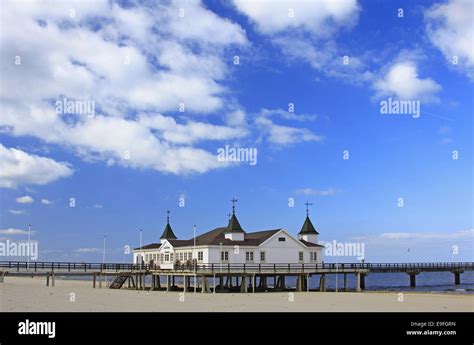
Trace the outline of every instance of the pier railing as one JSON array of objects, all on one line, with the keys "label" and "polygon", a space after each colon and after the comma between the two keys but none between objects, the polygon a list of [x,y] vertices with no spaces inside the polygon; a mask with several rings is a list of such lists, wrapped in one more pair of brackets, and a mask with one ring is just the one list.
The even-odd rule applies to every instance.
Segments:
[{"label": "pier railing", "polygon": [[193,263],[175,263],[172,269],[162,269],[159,264],[102,263],[66,262],[46,262],[4,261],[0,261],[0,270],[13,272],[14,271],[60,271],[75,272],[79,271],[88,272],[117,272],[152,271],[197,272],[224,273],[235,273],[239,272],[250,273],[283,273],[342,272],[365,271],[375,273],[396,272],[447,271],[457,271],[474,270],[474,262],[445,262],[423,263],[303,263],[280,263],[276,264],[254,263],[237,264],[231,263],[211,263],[207,264]]}]

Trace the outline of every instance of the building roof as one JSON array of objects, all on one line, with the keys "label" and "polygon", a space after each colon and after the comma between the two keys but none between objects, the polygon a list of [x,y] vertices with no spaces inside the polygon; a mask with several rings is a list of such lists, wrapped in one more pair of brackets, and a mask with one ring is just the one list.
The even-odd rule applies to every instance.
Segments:
[{"label": "building roof", "polygon": [[303,240],[299,239],[301,240],[298,240],[308,247],[317,247],[324,248],[325,246],[318,244],[310,242]]},{"label": "building roof", "polygon": [[[281,229],[268,230],[249,233],[246,233],[244,240],[240,241],[237,241],[225,238],[225,233],[228,233],[228,227],[220,227],[215,229],[196,237],[196,246],[209,245],[220,245],[222,242],[222,245],[240,245],[257,246],[262,243],[274,234],[281,230]],[[175,247],[189,246],[193,246],[195,240],[192,239],[188,240],[173,240],[169,242]]]},{"label": "building roof", "polygon": [[242,228],[236,216],[235,217],[235,213],[234,212],[229,220],[229,222],[225,232],[228,233],[245,233],[245,232]]},{"label": "building roof", "polygon": [[167,224],[162,235],[161,235],[160,239],[177,239],[176,235],[173,232],[171,227],[169,223],[167,223]]},{"label": "building roof", "polygon": [[[247,233],[243,241],[234,241],[225,238],[225,234],[228,228],[229,227],[219,227],[196,237],[196,246],[211,245],[226,245],[257,246],[282,229],[269,230]],[[194,245],[194,239],[184,240],[172,239],[168,239],[168,242],[174,247],[190,247]],[[145,249],[159,249],[162,243],[154,243],[134,249],[136,250]]]},{"label": "building roof", "polygon": [[134,248],[134,250],[138,250],[143,249],[143,250],[150,249],[157,249],[161,247],[161,243],[151,243],[153,244],[149,244],[141,247]]},{"label": "building roof", "polygon": [[299,233],[297,234],[301,235],[310,234],[314,234],[318,235],[319,234],[316,230],[308,216],[307,216],[303,225]]}]

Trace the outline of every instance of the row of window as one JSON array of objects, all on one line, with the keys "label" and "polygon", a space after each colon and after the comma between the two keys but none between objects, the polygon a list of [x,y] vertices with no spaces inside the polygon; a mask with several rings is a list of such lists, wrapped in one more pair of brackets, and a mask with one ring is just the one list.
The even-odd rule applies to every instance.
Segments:
[{"label": "row of window", "polygon": [[[145,254],[145,262],[149,262],[152,261],[161,263],[166,262],[174,262],[174,253],[166,253],[164,254]],[[181,262],[193,259],[192,258],[192,252],[180,252],[176,254],[176,259]],[[254,251],[245,251],[245,257],[247,262],[254,262]],[[229,261],[229,251],[221,251],[221,261],[225,262]],[[260,262],[266,262],[266,254],[264,251],[260,251]],[[310,261],[317,261],[317,252],[310,252]],[[203,261],[203,251],[197,251],[198,261]],[[299,261],[304,261],[304,252],[298,252],[298,257]]]}]

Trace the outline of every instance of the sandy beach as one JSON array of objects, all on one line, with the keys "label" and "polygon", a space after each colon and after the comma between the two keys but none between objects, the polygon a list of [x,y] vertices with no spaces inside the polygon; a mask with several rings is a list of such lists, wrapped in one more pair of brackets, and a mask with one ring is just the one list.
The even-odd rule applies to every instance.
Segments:
[{"label": "sandy beach", "polygon": [[57,279],[54,287],[45,287],[45,278],[5,277],[5,282],[0,284],[0,312],[44,312],[48,311],[69,312],[81,311],[104,312],[128,311],[133,312],[164,312],[207,311],[256,312],[260,311],[271,312],[283,311],[325,312],[388,311],[401,312],[407,311],[448,312],[474,312],[474,295],[426,293],[403,293],[403,301],[399,301],[399,295],[395,292],[366,292],[360,293],[350,292],[346,293],[322,292],[282,292],[246,294],[228,293],[207,294],[188,292],[184,294],[179,292],[120,290],[92,288],[92,283],[87,281],[65,280]]}]

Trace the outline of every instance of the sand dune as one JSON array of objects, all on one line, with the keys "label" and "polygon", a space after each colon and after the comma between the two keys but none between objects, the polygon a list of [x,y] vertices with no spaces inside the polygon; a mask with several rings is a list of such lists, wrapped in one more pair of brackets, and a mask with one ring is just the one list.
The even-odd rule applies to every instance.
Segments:
[{"label": "sand dune", "polygon": [[282,292],[246,294],[230,293],[205,294],[188,292],[184,294],[179,292],[120,290],[92,288],[92,282],[64,280],[57,279],[54,287],[45,287],[45,278],[5,277],[5,282],[0,284],[0,311],[59,311],[63,312],[86,311],[130,311],[134,312],[145,311],[175,312],[186,311],[320,311],[326,312],[349,311],[453,311],[474,312],[474,295],[419,293],[403,293],[403,301],[399,301],[399,295],[395,292],[334,293],[330,292]]}]

